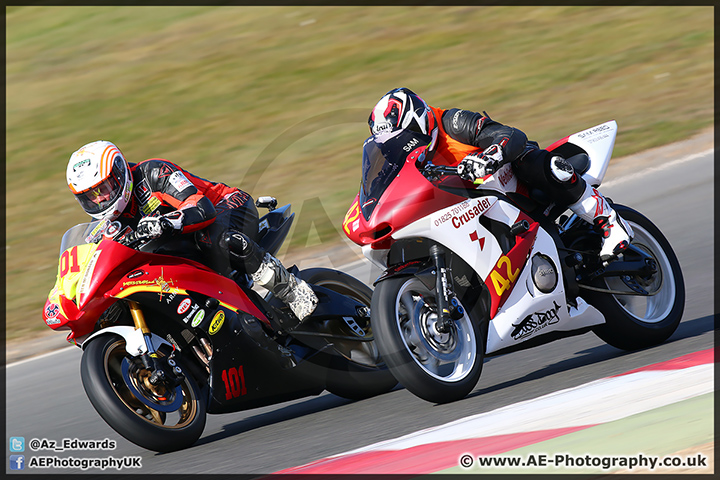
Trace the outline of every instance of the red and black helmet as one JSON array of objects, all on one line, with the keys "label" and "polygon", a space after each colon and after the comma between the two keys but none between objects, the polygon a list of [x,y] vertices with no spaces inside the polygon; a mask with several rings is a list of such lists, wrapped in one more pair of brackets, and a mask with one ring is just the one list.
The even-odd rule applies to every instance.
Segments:
[{"label": "red and black helmet", "polygon": [[414,132],[421,135],[427,135],[431,140],[428,146],[429,151],[433,149],[437,135],[437,124],[432,111],[426,102],[408,88],[401,87],[391,90],[382,97],[372,110],[368,122],[372,135],[377,139],[391,133],[398,133],[404,131]]}]

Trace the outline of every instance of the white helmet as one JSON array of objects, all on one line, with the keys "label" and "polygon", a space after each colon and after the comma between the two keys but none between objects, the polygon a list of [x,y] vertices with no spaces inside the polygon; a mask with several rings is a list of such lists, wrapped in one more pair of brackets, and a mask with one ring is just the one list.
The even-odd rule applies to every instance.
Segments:
[{"label": "white helmet", "polygon": [[433,112],[424,100],[408,88],[402,87],[391,90],[380,99],[373,109],[368,120],[371,133],[376,139],[387,138],[386,134],[395,134],[387,136],[394,136],[401,132],[413,132],[427,137],[428,150],[433,150],[438,133],[438,129]]},{"label": "white helmet", "polygon": [[92,217],[99,220],[107,219],[112,220],[118,218],[130,201],[132,188],[132,177],[127,161],[119,149],[113,143],[106,141],[96,141],[85,145],[71,155],[66,174],[69,187],[84,210]]}]

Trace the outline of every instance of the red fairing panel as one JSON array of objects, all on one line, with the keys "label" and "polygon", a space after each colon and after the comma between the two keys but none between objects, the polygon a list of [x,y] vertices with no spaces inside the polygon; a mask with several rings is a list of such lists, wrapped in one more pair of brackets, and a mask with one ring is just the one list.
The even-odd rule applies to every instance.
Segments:
[{"label": "red fairing panel", "polygon": [[360,211],[359,203],[359,196],[357,196],[346,216],[343,225],[344,231],[351,240],[361,246],[371,244],[378,248],[388,248],[392,240],[391,236],[393,232],[406,226],[421,218],[438,210],[455,204],[466,199],[441,190],[432,185],[416,168],[412,154],[405,163],[397,177],[384,192],[370,218],[366,220]]},{"label": "red fairing panel", "polygon": [[[212,271],[206,267],[186,259],[161,255],[152,255],[153,259],[151,263],[140,265],[136,269],[146,272],[141,278],[146,279],[147,283],[138,285],[137,280],[127,280],[119,282],[108,294],[114,296],[122,296],[123,289],[136,285],[140,290],[144,287],[156,287],[163,284],[169,289],[178,289],[200,293],[216,299],[223,303],[248,313],[269,324],[266,317],[235,282]],[[158,257],[162,257],[162,263],[158,262]]]},{"label": "red fairing panel", "polygon": [[490,318],[494,318],[500,308],[505,302],[516,285],[516,281],[520,273],[524,267],[534,244],[539,228],[539,224],[523,213],[521,212],[517,220],[519,221],[524,219],[531,222],[529,230],[522,234],[517,236],[517,242],[507,255],[502,255],[489,275],[484,281],[491,296],[491,301]]},{"label": "red fairing panel", "polygon": [[569,136],[555,142],[546,148],[545,150],[550,151],[551,151],[568,142],[569,138]]}]

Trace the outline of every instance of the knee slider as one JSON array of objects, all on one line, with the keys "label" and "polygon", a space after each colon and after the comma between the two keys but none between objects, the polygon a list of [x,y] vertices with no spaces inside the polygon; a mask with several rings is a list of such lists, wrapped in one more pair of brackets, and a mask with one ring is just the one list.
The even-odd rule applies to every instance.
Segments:
[{"label": "knee slider", "polygon": [[230,259],[232,267],[238,270],[249,273],[253,273],[261,264],[264,253],[258,245],[244,234],[240,232],[230,231],[225,234],[223,239],[227,244],[230,255]]},{"label": "knee slider", "polygon": [[240,232],[229,231],[225,234],[223,239],[228,246],[229,250],[233,253],[238,255],[243,256],[247,255],[251,248],[251,242],[254,243],[247,236]]}]

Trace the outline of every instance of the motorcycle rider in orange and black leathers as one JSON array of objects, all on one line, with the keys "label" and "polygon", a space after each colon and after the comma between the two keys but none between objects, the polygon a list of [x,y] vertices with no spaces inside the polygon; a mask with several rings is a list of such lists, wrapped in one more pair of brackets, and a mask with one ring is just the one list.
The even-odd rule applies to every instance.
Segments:
[{"label": "motorcycle rider in orange and black leathers", "polygon": [[513,171],[521,182],[541,190],[556,204],[566,206],[581,218],[593,225],[602,237],[600,260],[606,262],[612,260],[629,245],[633,235],[631,227],[623,220],[600,193],[575,172],[573,166],[562,157],[540,148],[536,142],[528,141],[526,134],[515,128],[501,124],[493,120],[486,114],[453,108],[445,110],[429,106],[417,94],[406,88],[396,88],[384,95],[373,109],[368,121],[374,141],[379,144],[391,140],[407,129],[426,141],[425,161],[431,161],[437,165],[457,166],[459,175],[466,180],[479,184],[507,163],[511,163]]}]

